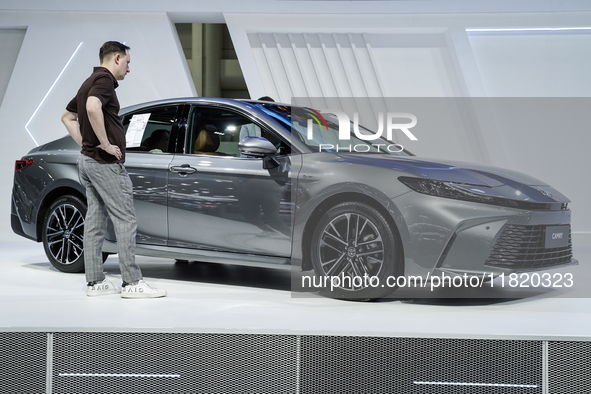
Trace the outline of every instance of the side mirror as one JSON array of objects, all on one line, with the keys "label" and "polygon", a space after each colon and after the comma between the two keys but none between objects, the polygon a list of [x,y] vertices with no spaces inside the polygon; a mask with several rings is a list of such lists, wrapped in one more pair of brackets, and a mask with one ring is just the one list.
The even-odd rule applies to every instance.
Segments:
[{"label": "side mirror", "polygon": [[277,150],[273,144],[266,139],[258,137],[246,137],[240,141],[238,145],[241,155],[249,157],[262,158],[263,160],[263,169],[271,169],[276,167],[280,164],[275,157],[277,153]]}]

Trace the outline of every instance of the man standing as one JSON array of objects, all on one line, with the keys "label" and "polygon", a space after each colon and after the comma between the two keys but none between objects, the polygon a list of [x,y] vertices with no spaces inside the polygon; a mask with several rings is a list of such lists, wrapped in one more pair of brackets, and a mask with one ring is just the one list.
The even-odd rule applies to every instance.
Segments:
[{"label": "man standing", "polygon": [[[132,183],[124,166],[126,141],[124,129],[118,114],[120,108],[115,89],[119,86],[117,81],[123,80],[129,71],[130,55],[128,46],[114,41],[107,41],[101,48],[99,54],[101,66],[95,67],[91,76],[83,83],[75,97],[71,100],[62,116],[62,120],[72,138],[81,146],[81,155],[78,160],[80,179],[86,190],[88,206],[84,230],[84,255],[88,297],[121,293],[122,298],[152,298],[165,296],[167,292],[150,286],[143,280],[140,268],[135,261],[135,243],[137,223],[133,201]],[[123,285],[121,289],[105,278],[103,271],[102,247],[107,226],[107,213],[113,222],[119,249],[119,259]]]}]

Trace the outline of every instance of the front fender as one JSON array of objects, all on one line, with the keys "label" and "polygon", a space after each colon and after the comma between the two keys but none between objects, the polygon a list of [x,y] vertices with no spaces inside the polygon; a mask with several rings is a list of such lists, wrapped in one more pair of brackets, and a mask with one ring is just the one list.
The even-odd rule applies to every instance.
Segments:
[{"label": "front fender", "polygon": [[394,232],[400,237],[403,253],[410,247],[410,236],[403,216],[400,210],[384,192],[367,184],[349,182],[330,185],[312,196],[306,192],[307,188],[299,183],[296,189],[296,206],[293,223],[294,227],[292,251],[292,263],[302,266],[304,270],[310,268],[304,253],[309,239],[316,223],[323,213],[342,202],[351,201],[358,201],[371,205],[382,213],[394,228]]}]

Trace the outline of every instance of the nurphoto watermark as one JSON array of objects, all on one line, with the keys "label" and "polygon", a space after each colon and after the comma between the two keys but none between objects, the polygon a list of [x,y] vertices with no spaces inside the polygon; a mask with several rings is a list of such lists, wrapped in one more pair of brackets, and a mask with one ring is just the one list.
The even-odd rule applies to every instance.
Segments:
[{"label": "nurphoto watermark", "polygon": [[400,141],[403,139],[409,141],[415,141],[419,139],[412,129],[418,124],[419,120],[416,115],[411,112],[390,110],[388,106],[383,106],[383,99],[366,98],[367,104],[359,107],[347,104],[349,100],[341,99],[340,105],[344,100],[346,105],[326,107],[327,103],[313,108],[312,103],[304,103],[303,107],[292,107],[292,133],[319,152],[335,152],[368,153],[378,152],[397,153],[403,152],[405,148]]}]

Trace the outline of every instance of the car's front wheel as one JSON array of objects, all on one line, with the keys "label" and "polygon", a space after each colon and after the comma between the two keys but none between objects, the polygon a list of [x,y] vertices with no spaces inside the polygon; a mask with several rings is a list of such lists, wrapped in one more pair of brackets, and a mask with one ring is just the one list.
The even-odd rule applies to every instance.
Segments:
[{"label": "car's front wheel", "polygon": [[327,211],[320,219],[312,235],[311,258],[318,283],[322,283],[321,294],[344,299],[370,300],[383,297],[396,289],[387,279],[399,273],[401,247],[395,232],[381,213],[369,205],[357,202],[344,202]]}]

